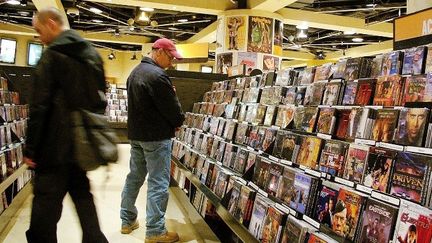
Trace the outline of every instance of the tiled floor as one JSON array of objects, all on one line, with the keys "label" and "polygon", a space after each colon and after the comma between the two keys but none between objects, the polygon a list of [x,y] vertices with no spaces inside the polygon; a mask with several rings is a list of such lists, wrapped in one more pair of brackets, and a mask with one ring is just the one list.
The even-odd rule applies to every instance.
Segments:
[{"label": "tiled floor", "polygon": [[[92,186],[92,190],[95,200],[102,229],[109,241],[114,243],[129,242],[127,243],[143,242],[145,237],[145,209],[146,203],[145,184],[137,200],[137,206],[139,213],[140,228],[134,231],[129,235],[124,235],[119,232],[121,222],[119,217],[120,203],[120,197],[125,178],[129,170],[129,145],[120,145],[120,158],[119,163],[110,167],[110,171],[106,172],[105,167],[89,173]],[[213,242],[218,241],[207,225],[203,226],[203,222],[188,204],[182,205],[183,199],[178,199],[171,192],[166,217],[168,230],[179,232],[181,242]],[[64,206],[61,219],[58,225],[57,235],[59,243],[76,243],[81,242],[81,230],[74,206],[69,196],[64,199]],[[0,237],[6,243],[26,242],[25,236],[25,232],[28,228],[30,217],[31,196],[29,197],[22,208],[14,218],[10,219],[16,222],[7,235]],[[105,183],[106,175],[109,175],[109,180]]]}]

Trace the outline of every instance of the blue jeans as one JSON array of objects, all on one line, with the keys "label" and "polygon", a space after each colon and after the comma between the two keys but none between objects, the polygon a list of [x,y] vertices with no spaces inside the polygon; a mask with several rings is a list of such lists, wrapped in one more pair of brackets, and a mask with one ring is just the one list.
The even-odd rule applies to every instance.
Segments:
[{"label": "blue jeans", "polygon": [[122,225],[131,225],[137,218],[138,213],[135,204],[139,191],[143,184],[148,173],[147,205],[146,203],[146,237],[149,237],[163,234],[167,231],[165,227],[165,214],[167,206],[169,194],[168,190],[170,177],[170,167],[172,144],[171,139],[161,141],[147,142],[131,140],[130,172],[127,176],[124,188],[123,187],[120,216],[122,221]]}]

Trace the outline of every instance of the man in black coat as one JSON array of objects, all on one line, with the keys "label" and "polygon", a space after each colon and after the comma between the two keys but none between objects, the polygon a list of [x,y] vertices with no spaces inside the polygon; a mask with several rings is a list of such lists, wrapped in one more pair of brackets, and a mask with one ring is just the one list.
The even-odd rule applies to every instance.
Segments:
[{"label": "man in black coat", "polygon": [[176,242],[179,238],[176,232],[168,232],[165,226],[165,215],[169,194],[168,190],[170,174],[171,148],[172,142],[170,138],[174,137],[175,129],[181,126],[184,120],[184,115],[170,79],[164,69],[170,67],[174,58],[181,59],[173,42],[167,39],[163,38],[158,40],[153,44],[151,53],[149,57],[144,57],[141,62],[131,73],[127,81],[128,97],[128,135],[131,145],[130,172],[127,177],[122,194],[121,209],[120,215],[122,222],[121,233],[128,234],[139,227],[137,219],[138,212],[135,203],[140,189],[148,175],[146,214],[146,242]]},{"label": "man in black coat", "polygon": [[61,13],[56,8],[48,8],[38,12],[33,21],[33,26],[40,36],[40,40],[47,46],[35,70],[34,88],[30,105],[30,116],[28,127],[24,162],[31,168],[35,169],[33,200],[30,227],[26,233],[28,242],[33,243],[50,243],[57,242],[56,233],[57,223],[61,216],[63,199],[66,193],[70,194],[77,210],[83,232],[82,242],[97,242],[104,243],[108,241],[100,229],[96,211],[86,172],[79,167],[73,157],[74,151],[71,130],[71,111],[81,108],[89,109],[94,112],[104,112],[106,102],[101,97],[105,89],[105,80],[102,60],[91,44],[83,39],[74,31],[67,29]]}]

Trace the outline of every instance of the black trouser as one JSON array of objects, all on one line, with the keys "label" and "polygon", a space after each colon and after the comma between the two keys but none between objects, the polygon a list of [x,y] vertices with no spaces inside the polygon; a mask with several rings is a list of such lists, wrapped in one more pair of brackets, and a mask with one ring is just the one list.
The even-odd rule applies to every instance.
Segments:
[{"label": "black trouser", "polygon": [[60,219],[62,210],[62,203],[67,191],[71,196],[73,201],[80,221],[83,233],[82,243],[104,243],[108,242],[104,235],[100,229],[95,206],[93,201],[93,197],[90,191],[89,181],[85,172],[75,165],[67,165],[58,168],[47,170],[36,170],[34,181],[34,195],[31,216],[30,228],[26,233],[27,239],[29,243],[57,243],[57,238],[56,234],[57,228],[57,224]]}]

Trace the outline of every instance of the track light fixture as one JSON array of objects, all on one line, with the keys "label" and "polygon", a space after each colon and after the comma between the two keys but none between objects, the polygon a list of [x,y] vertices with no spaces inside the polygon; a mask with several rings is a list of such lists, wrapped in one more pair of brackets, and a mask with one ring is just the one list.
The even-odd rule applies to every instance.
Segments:
[{"label": "track light fixture", "polygon": [[108,59],[111,60],[116,59],[115,55],[113,51],[110,51],[112,52],[108,55]]}]

